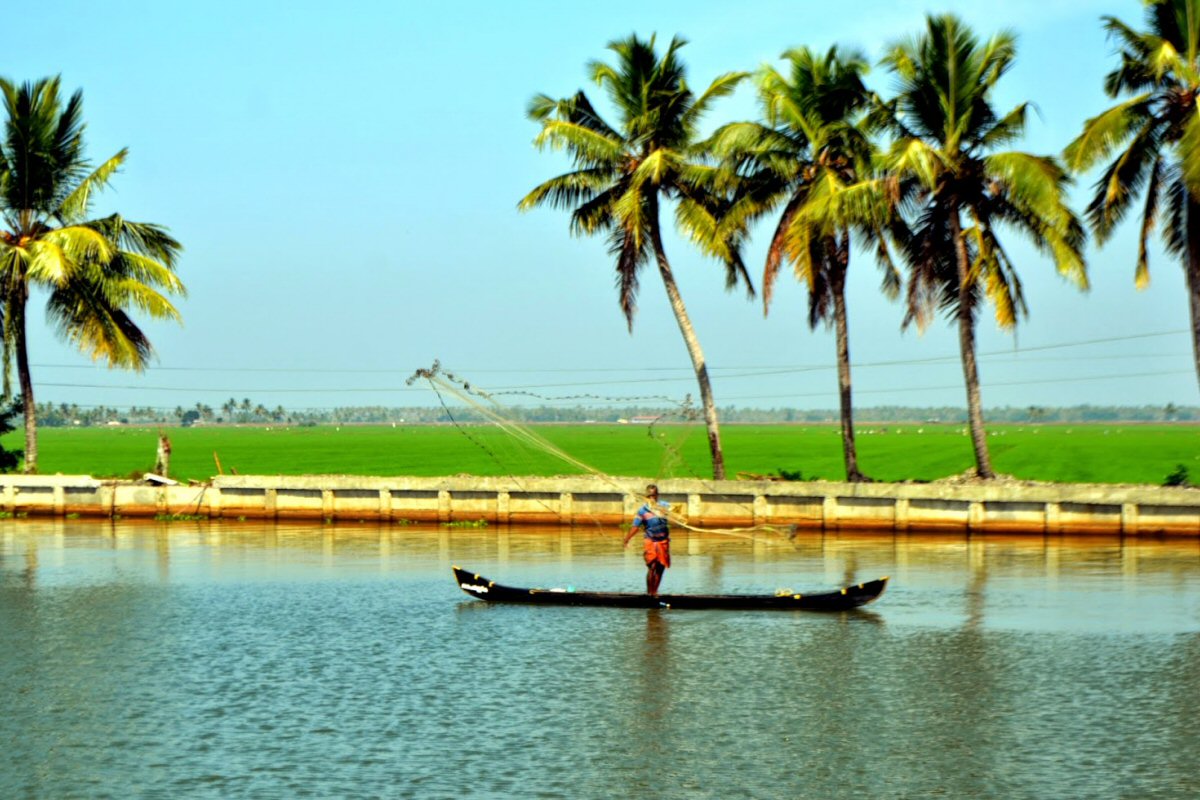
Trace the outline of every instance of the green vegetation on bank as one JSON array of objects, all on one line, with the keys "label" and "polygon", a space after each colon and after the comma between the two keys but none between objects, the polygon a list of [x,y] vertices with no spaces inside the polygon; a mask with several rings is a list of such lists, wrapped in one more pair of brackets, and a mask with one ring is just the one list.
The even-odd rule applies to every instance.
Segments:
[{"label": "green vegetation on bank", "polygon": [[[38,412],[39,427],[82,427],[110,425],[154,426],[247,424],[254,425],[437,424],[457,422],[485,422],[487,418],[470,408],[455,408],[452,419],[441,406],[346,406],[327,409],[290,409],[279,406],[269,411],[245,398],[240,405],[228,402],[218,409],[199,403],[192,407],[171,409],[134,406],[123,408],[105,406],[83,407],[76,404],[39,403]],[[985,411],[988,423],[1153,423],[1200,422],[1200,406],[1160,405],[1124,406],[1089,405],[1063,406],[990,407]],[[547,404],[538,406],[513,406],[503,409],[507,418],[524,423],[612,423],[642,417],[678,423],[685,419],[680,406],[640,405],[597,407]],[[766,424],[785,423],[828,423],[838,420],[837,409],[767,408],[727,406],[720,408],[721,420],[730,423]],[[868,406],[856,408],[856,417],[873,422],[900,423],[931,422],[949,424],[965,423],[965,409],[951,406]]]},{"label": "green vegetation on bank", "polygon": [[[217,473],[215,453],[225,474],[332,474],[437,476],[464,473],[493,476],[578,474],[581,470],[544,451],[522,445],[512,436],[493,427],[413,426],[353,426],[166,428],[172,444],[172,478],[206,480]],[[1065,482],[1135,483],[1161,485],[1182,466],[1195,484],[1200,476],[1200,425],[994,425],[988,435],[998,472],[1023,479]],[[549,425],[531,429],[572,457],[606,474],[650,477],[708,477],[709,455],[703,426]],[[963,425],[867,423],[859,427],[859,458],[864,473],[880,481],[933,480],[961,473],[973,466],[972,445]],[[835,425],[731,425],[726,428],[729,474],[801,475],[806,479],[843,479],[840,429]],[[42,430],[42,473],[89,474],[99,477],[139,477],[154,464],[158,428],[49,428]],[[5,450],[20,450],[21,433],[17,431],[0,439]]]}]

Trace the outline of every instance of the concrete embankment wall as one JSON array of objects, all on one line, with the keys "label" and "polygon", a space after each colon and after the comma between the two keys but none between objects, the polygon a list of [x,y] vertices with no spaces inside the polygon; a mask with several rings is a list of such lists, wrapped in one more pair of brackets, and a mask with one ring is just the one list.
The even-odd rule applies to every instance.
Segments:
[{"label": "concrete embankment wall", "polygon": [[[206,484],[163,486],[135,482],[99,480],[86,476],[36,476],[4,475],[0,477],[0,508],[14,515],[145,516],[183,515],[230,519],[329,520],[451,523],[484,521],[495,524],[626,524],[640,503],[646,479],[577,477],[531,478],[456,476],[435,478],[328,476],[221,476]],[[659,481],[661,496],[691,526],[715,528],[766,524],[818,529],[932,530],[1045,534],[1070,533],[1200,536],[1200,489],[1095,485],[986,483],[924,484],[679,480]]]}]

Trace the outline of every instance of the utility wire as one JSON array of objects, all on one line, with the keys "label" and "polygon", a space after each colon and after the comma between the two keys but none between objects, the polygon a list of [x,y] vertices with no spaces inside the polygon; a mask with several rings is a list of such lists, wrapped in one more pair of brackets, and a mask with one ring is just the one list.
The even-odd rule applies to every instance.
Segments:
[{"label": "utility wire", "polygon": [[[982,384],[986,388],[1035,385],[1053,385],[1100,381],[1118,381],[1141,378],[1162,377],[1192,374],[1190,369],[1164,371],[1084,376],[1079,377],[1006,381],[987,381]],[[644,398],[635,399],[615,397],[583,396],[576,395],[566,398],[538,397],[536,405],[552,405],[556,403],[577,405],[584,401],[597,405],[647,405]],[[948,384],[933,386],[873,388],[855,387],[855,395],[885,394],[942,391],[963,389],[962,384]],[[835,396],[835,389],[813,392],[790,392],[783,394],[722,396],[722,401],[738,401],[780,399],[794,399]],[[40,384],[46,386],[80,388],[124,388],[141,390],[211,392],[227,393],[231,390],[181,389],[158,387],[128,387],[76,386],[68,384]],[[302,390],[244,390],[248,394],[297,393],[314,393],[323,394],[333,390],[320,389]],[[342,389],[336,391],[344,393],[362,393],[415,391],[411,389],[377,390]],[[325,406],[294,410],[323,410],[331,407]],[[511,402],[512,407],[522,407],[529,404]],[[83,407],[95,408],[101,406],[74,404]],[[491,392],[493,396],[503,392]]]},{"label": "utility wire", "polygon": [[[153,371],[290,374],[401,374],[406,370],[392,369],[318,369],[312,368],[155,366]],[[1058,343],[1036,346],[981,352],[978,357],[1006,356],[1019,359],[1020,354],[1177,335],[1189,333],[1188,329],[1174,330]],[[565,368],[501,369],[490,368],[474,369],[458,369],[462,374],[615,373],[626,374],[642,372],[664,373],[675,372],[691,373],[691,367],[666,366],[658,367]],[[790,372],[815,371],[835,368],[825,363],[818,364],[709,367],[711,373],[738,370],[749,372],[767,371]],[[853,368],[889,366],[905,366],[959,360],[958,353],[914,359],[902,359],[852,363]],[[95,364],[35,364],[35,368],[96,370]],[[1122,357],[1118,356],[1092,356],[1088,358]]]},{"label": "utility wire", "polygon": [[[39,382],[38,387],[55,388],[204,393],[225,395],[304,394],[364,394],[425,393],[425,390],[409,387],[375,387],[365,388],[327,387],[305,388],[251,388],[124,385],[86,384],[78,383]],[[674,383],[689,382],[694,379],[688,376],[676,378],[648,378],[619,381],[585,381],[496,387],[488,390],[490,394],[501,396],[525,393],[533,389],[554,389],[656,383]],[[983,386],[1021,385],[1027,383],[1067,383],[1081,381],[1188,374],[1189,370],[1166,371],[1069,378],[1059,378],[1017,382],[984,381]],[[793,374],[795,371],[745,373],[721,376],[723,380],[767,377],[782,374]],[[897,387],[879,391],[921,391],[923,387],[903,388]],[[869,390],[855,388],[856,394]],[[816,395],[793,394],[797,397]],[[949,387],[927,387],[932,389]]]}]

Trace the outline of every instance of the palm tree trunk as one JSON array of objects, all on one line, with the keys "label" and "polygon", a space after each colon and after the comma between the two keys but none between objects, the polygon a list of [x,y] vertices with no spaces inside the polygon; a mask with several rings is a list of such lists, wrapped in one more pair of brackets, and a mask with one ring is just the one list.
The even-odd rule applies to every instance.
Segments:
[{"label": "palm tree trunk", "polygon": [[704,356],[666,256],[658,223],[658,208],[657,199],[652,192],[650,203],[650,225],[651,241],[662,280],[690,357],[698,383],[712,462],[713,478],[717,480],[725,479],[725,467],[720,438],[718,417]]},{"label": "palm tree trunk", "polygon": [[1185,275],[1188,294],[1192,328],[1193,350],[1198,382],[1200,382],[1200,204],[1189,191],[1187,205],[1187,233],[1188,249],[1185,267]]},{"label": "palm tree trunk", "polygon": [[14,297],[8,311],[14,318],[9,321],[13,327],[19,385],[22,397],[25,423],[25,440],[24,473],[36,475],[38,455],[36,408],[27,349],[26,326],[27,287],[22,280],[14,291]]},{"label": "palm tree trunk", "polygon": [[833,297],[842,440],[845,470],[848,482],[863,482],[866,478],[858,469],[854,430],[847,314],[845,298],[845,282],[849,256],[848,246],[843,246],[834,254],[837,260],[831,271],[831,292]]},{"label": "palm tree trunk", "polygon": [[955,248],[959,286],[959,299],[957,317],[961,360],[966,385],[969,428],[979,477],[987,479],[995,477],[990,460],[983,417],[975,348],[973,303],[971,289],[968,281],[969,273],[968,257],[965,240],[962,233],[957,204],[952,204],[949,216],[952,240]]}]

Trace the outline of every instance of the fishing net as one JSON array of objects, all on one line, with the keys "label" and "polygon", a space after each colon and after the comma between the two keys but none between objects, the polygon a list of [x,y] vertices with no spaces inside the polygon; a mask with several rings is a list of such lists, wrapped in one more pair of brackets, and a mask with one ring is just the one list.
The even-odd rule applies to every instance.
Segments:
[{"label": "fishing net", "polygon": [[[546,454],[623,495],[632,495],[644,499],[645,477],[651,477],[653,482],[667,478],[687,478],[699,482],[714,493],[721,494],[721,490],[704,478],[684,452],[688,437],[704,434],[701,413],[693,406],[690,394],[679,400],[663,396],[609,397],[587,394],[548,396],[525,390],[505,390],[489,391],[444,368],[435,360],[431,367],[419,369],[406,380],[408,385],[424,381],[436,395],[446,417],[466,439],[486,453],[497,464],[498,468],[519,486],[522,480],[515,466],[522,462],[529,464],[528,453]],[[499,397],[533,400],[546,404],[565,403],[617,403],[634,406],[652,403],[657,409],[650,419],[641,423],[658,452],[656,469],[637,479],[619,478],[589,464],[543,436],[514,409],[503,404]],[[668,510],[667,516],[672,526],[707,534],[721,534],[770,541],[791,541],[795,538],[796,526],[763,524],[734,528],[696,527],[676,511]],[[479,433],[479,425],[490,426],[504,433],[507,437],[485,437]],[[741,503],[743,512],[753,520],[753,507]]]}]

